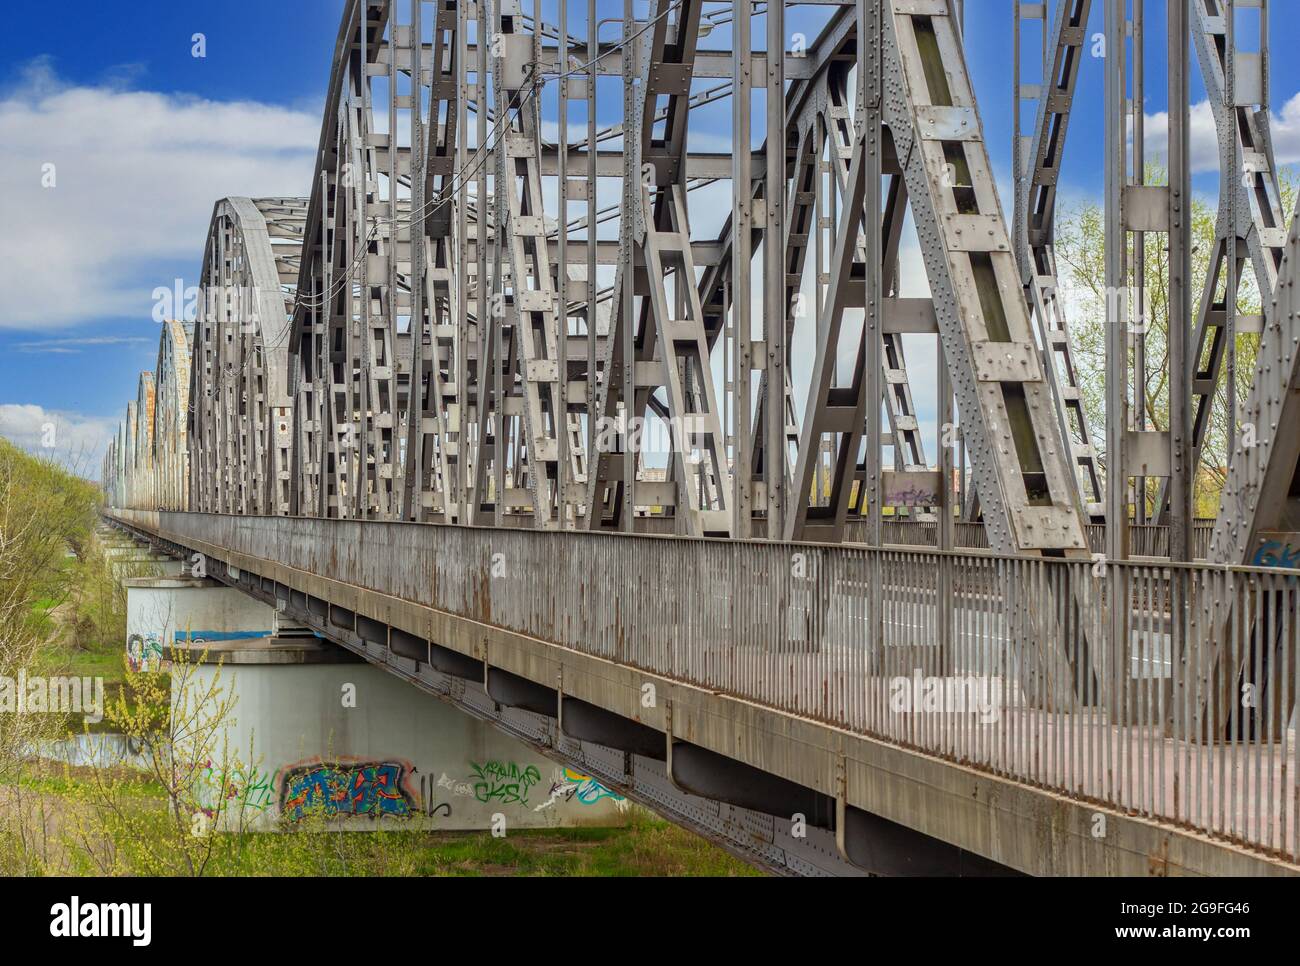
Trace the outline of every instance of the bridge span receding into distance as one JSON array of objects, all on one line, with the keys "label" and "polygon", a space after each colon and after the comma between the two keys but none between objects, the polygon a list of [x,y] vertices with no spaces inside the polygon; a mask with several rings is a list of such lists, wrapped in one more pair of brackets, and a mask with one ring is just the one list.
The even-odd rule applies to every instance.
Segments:
[{"label": "bridge span receding into distance", "polygon": [[[324,636],[772,871],[812,874],[1291,874],[1300,870],[1296,704],[1300,689],[1300,220],[1285,210],[1271,138],[1267,3],[1170,2],[1148,38],[1142,6],[1118,0],[1013,1],[1014,194],[1006,217],[966,48],[965,18],[1003,16],[958,0],[815,0],[757,5],[709,0],[588,0],[347,0],[333,51],[314,173],[299,197],[214,198],[192,318],[162,320],[157,369],[143,373],[102,466],[107,518]],[[1056,194],[1064,157],[1098,152],[1104,180],[1099,363],[1077,354],[1057,263]],[[1219,205],[1212,246],[1194,253],[1190,142],[1193,51],[1219,139]],[[1100,139],[1066,145],[1082,59],[1102,30]],[[1142,109],[1158,64],[1169,104],[1164,183],[1150,184]],[[900,277],[900,243],[914,227],[928,288],[922,297]]]}]

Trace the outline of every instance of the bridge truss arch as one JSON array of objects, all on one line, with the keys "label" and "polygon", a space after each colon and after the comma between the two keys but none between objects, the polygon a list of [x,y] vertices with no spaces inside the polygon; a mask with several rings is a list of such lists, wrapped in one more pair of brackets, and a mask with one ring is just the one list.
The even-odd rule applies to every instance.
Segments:
[{"label": "bridge truss arch", "polygon": [[192,328],[186,323],[176,320],[167,320],[162,324],[155,374],[156,395],[154,425],[155,500],[158,508],[184,510],[189,507],[189,457],[188,434]]},{"label": "bridge truss arch", "polygon": [[288,319],[294,296],[302,240],[303,202],[297,199],[232,197],[217,201],[209,227],[198,290],[188,400],[190,452],[189,502],[192,509],[221,512],[274,514],[289,512],[290,415],[287,374]]},{"label": "bridge truss arch", "polygon": [[294,511],[309,515],[420,520],[461,518],[465,475],[461,466],[461,426],[472,407],[473,377],[460,346],[476,327],[465,301],[476,281],[455,240],[468,238],[467,218],[480,210],[462,184],[453,204],[452,166],[466,155],[455,134],[463,113],[457,67],[463,57],[466,5],[418,2],[409,5],[354,3],[347,4],[337,40],[306,220],[303,254],[292,316],[290,376],[294,410],[291,503]]}]

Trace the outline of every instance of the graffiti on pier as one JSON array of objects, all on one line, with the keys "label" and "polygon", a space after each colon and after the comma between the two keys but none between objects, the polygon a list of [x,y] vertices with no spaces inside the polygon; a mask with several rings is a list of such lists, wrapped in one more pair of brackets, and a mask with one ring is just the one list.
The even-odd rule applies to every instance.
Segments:
[{"label": "graffiti on pier", "polygon": [[551,796],[533,811],[540,811],[547,809],[559,802],[576,802],[580,805],[592,805],[607,798],[622,812],[628,805],[628,800],[613,790],[607,788],[589,775],[585,775],[568,767],[557,768],[551,778]]},{"label": "graffiti on pier", "polygon": [[158,671],[163,669],[163,652],[159,638],[152,633],[146,636],[138,634],[132,634],[128,637],[127,646],[127,660],[128,666],[133,672],[152,671]]},{"label": "graffiti on pier", "polygon": [[327,816],[411,817],[417,810],[416,798],[409,788],[409,778],[413,770],[409,762],[393,761],[324,761],[317,759],[287,767],[281,775],[281,815],[295,822],[310,812],[319,812]]},{"label": "graffiti on pier", "polygon": [[451,779],[444,771],[437,781],[437,787],[445,789],[451,792],[455,795],[468,797],[474,795],[474,787],[468,782],[462,782]]},{"label": "graffiti on pier", "polygon": [[920,507],[933,506],[939,503],[942,484],[941,474],[931,471],[884,471],[882,483],[883,495],[882,503],[887,506],[902,507]]},{"label": "graffiti on pier", "polygon": [[233,766],[228,772],[221,773],[210,760],[205,765],[201,775],[202,790],[200,794],[206,805],[201,809],[208,818],[214,818],[218,810],[237,813],[245,809],[260,813],[266,811],[273,803],[274,776],[254,767]]},{"label": "graffiti on pier", "polygon": [[535,811],[542,811],[562,802],[576,801],[583,805],[592,805],[604,799],[609,799],[621,810],[626,807],[626,799],[608,788],[592,777],[566,767],[555,770],[548,800],[536,806]]},{"label": "graffiti on pier", "polygon": [[468,779],[473,785],[474,798],[483,803],[498,801],[504,804],[528,804],[528,795],[531,788],[539,782],[541,777],[539,769],[533,765],[522,766],[517,763],[493,760],[481,763],[470,762],[473,773]]},{"label": "graffiti on pier", "polygon": [[[436,788],[442,785],[442,780],[435,781],[432,775],[421,775],[419,780],[421,811],[426,817],[440,816],[445,817],[450,817],[452,813],[451,803],[447,802],[438,802]],[[443,780],[447,779],[444,773]]]}]

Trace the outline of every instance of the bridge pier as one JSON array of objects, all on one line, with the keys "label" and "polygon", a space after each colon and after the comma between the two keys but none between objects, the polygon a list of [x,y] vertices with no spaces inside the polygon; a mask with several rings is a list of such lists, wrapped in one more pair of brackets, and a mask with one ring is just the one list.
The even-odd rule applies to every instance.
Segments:
[{"label": "bridge pier", "polygon": [[127,578],[123,581],[127,602],[127,657],[129,666],[135,670],[159,670],[167,647],[180,642],[192,642],[199,648],[234,640],[255,640],[272,636],[284,625],[275,609],[208,578],[172,576]]},{"label": "bridge pier", "polygon": [[[328,640],[310,626],[344,628],[368,643],[391,646],[396,654],[483,684],[484,663],[254,574],[212,562],[233,585],[203,577],[181,576],[182,561],[158,556],[176,576],[124,578],[128,613],[128,661],[134,670],[159,670],[171,658],[173,707],[183,704],[180,688],[199,694],[217,686],[235,701],[229,721],[214,723],[227,756],[214,753],[204,774],[201,798],[220,828],[242,827],[270,831],[318,812],[348,827],[367,828],[382,816],[442,831],[624,825],[628,800],[579,770],[557,766],[521,742],[438,702],[434,702]],[[509,690],[525,679],[505,674],[503,704],[536,696]],[[156,556],[137,547],[120,551],[119,556]]]},{"label": "bridge pier", "polygon": [[[203,797],[221,827],[272,830],[320,816],[358,831],[373,827],[381,817],[439,830],[472,830],[623,825],[628,801],[590,776],[548,761],[519,741],[424,695],[327,640],[313,636],[276,636],[173,648],[173,706],[181,703],[177,689],[185,686],[200,694],[217,685],[236,700],[230,720],[220,724],[218,745],[230,749],[233,757],[207,768]],[[177,674],[182,649],[188,671]]]},{"label": "bridge pier", "polygon": [[146,543],[129,538],[124,534],[111,528],[104,528],[99,534],[105,558],[115,579],[120,581],[127,578],[149,576],[175,577],[183,573],[183,562],[158,553]]}]

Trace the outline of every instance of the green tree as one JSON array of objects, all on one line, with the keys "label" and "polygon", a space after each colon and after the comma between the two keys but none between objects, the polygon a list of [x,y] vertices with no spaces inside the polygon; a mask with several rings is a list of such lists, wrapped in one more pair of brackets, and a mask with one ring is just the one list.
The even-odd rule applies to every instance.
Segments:
[{"label": "green tree", "polygon": [[[1105,320],[1106,303],[1104,210],[1099,204],[1088,201],[1062,210],[1058,216],[1055,245],[1064,308],[1071,330],[1081,395],[1094,430],[1093,439],[1104,472],[1106,391]],[[1146,293],[1146,372],[1134,376],[1133,406],[1142,405],[1149,430],[1167,430],[1169,422],[1168,352],[1169,348],[1168,257],[1166,237],[1158,232],[1143,235],[1143,280]],[[1229,433],[1228,382],[1222,377],[1216,391],[1197,478],[1195,504],[1198,516],[1215,516],[1226,472]],[[1192,281],[1186,325],[1189,346],[1194,347],[1195,320],[1215,243],[1216,207],[1201,197],[1194,197],[1192,228]],[[1239,406],[1247,398],[1253,377],[1258,336],[1239,334],[1236,341],[1235,386]],[[1259,314],[1262,302],[1249,259],[1243,264],[1236,307],[1239,315]],[[1287,214],[1295,210],[1298,180],[1288,169],[1281,169],[1282,208]],[[1167,172],[1157,164],[1147,163],[1146,184],[1167,184]],[[1153,511],[1160,480],[1151,479],[1147,488],[1148,507]],[[1136,247],[1130,234],[1128,256],[1134,258]],[[1227,278],[1220,278],[1218,295],[1221,299]],[[1131,350],[1128,361],[1131,372],[1134,362]]]},{"label": "green tree", "polygon": [[[48,613],[71,595],[73,583],[69,576],[77,554],[88,545],[97,517],[97,487],[69,472],[52,457],[37,458],[0,438],[0,678],[16,683],[21,671],[36,675],[47,670],[44,651],[55,629]],[[34,745],[63,733],[66,723],[62,715],[51,713],[21,714],[0,712],[0,872],[41,871],[45,866],[46,824],[39,797],[30,794],[21,782]]]}]

